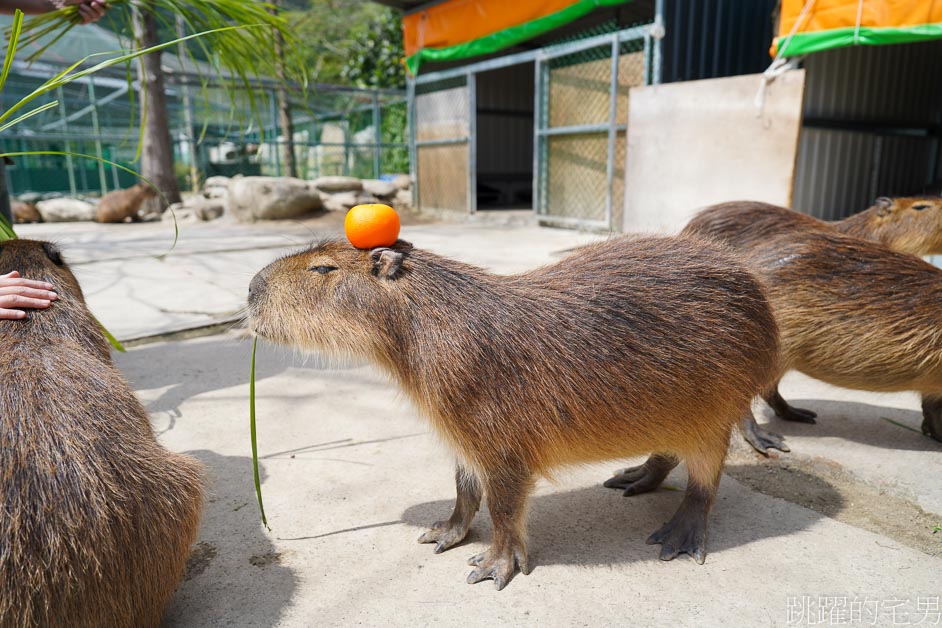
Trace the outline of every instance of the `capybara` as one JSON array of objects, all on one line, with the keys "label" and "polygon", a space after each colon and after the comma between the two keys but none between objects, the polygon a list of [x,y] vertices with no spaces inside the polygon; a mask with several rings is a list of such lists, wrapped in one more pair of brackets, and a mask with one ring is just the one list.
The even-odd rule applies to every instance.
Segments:
[{"label": "capybara", "polygon": [[770,236],[798,230],[823,229],[835,231],[863,239],[882,243],[895,250],[916,255],[932,255],[942,253],[942,198],[925,196],[921,197],[880,197],[867,209],[840,221],[824,221],[790,209],[758,201],[735,201],[712,206],[701,211],[690,223],[698,233],[708,233],[715,237],[722,237],[736,246],[751,245],[763,242]]},{"label": "capybara", "polygon": [[257,334],[277,342],[334,355],[367,358],[390,374],[457,454],[457,501],[450,519],[437,523],[418,540],[435,544],[439,553],[464,539],[482,498],[486,497],[495,532],[491,548],[471,559],[470,584],[491,578],[501,590],[519,569],[528,574],[525,523],[526,502],[537,478],[562,465],[588,463],[655,452],[643,465],[621,472],[605,483],[630,495],[655,490],[681,459],[687,463],[689,478],[685,496],[675,516],[647,540],[661,545],[660,558],[667,560],[685,552],[704,562],[707,513],[715,497],[731,430],[749,409],[750,400],[778,376],[776,324],[759,282],[725,251],[701,238],[618,238],[585,247],[557,264],[505,277],[416,248],[401,240],[392,246],[360,251],[344,241],[328,240],[270,264],[252,279],[249,296],[251,327]]},{"label": "capybara", "polygon": [[[777,216],[780,228],[770,229],[771,220],[759,220],[753,229],[748,220],[741,220],[741,203],[729,203],[705,209],[688,224],[683,233],[712,236],[732,246],[766,284],[782,337],[782,369],[792,368],[833,385],[872,391],[917,391],[923,394],[924,434],[942,440],[942,368],[942,314],[937,307],[942,297],[942,271],[913,255],[895,251],[882,244],[861,239],[807,223],[806,216],[770,205],[763,213]],[[788,451],[781,436],[758,427],[750,414],[741,425],[747,441],[764,454],[769,447]],[[815,413],[790,406],[779,394],[776,383],[762,395],[780,418],[813,424]],[[735,216],[735,220],[723,221],[724,216]]]},{"label": "capybara", "polygon": [[35,204],[22,202],[21,201],[11,200],[11,210],[15,222],[20,224],[27,223],[37,223],[42,222],[42,218]]},{"label": "capybara", "polygon": [[19,270],[23,276],[53,284],[59,297],[48,309],[31,311],[25,320],[0,320],[0,545],[0,626],[124,627],[157,626],[184,569],[199,522],[202,498],[202,466],[190,457],[169,452],[157,442],[143,407],[111,362],[108,343],[86,306],[79,286],[54,244],[25,240],[0,242],[0,269]]},{"label": "capybara", "polygon": [[113,191],[106,194],[100,199],[97,208],[97,220],[101,223],[117,223],[122,222],[129,218],[133,221],[139,221],[138,213],[144,201],[157,195],[157,191],[149,185],[144,183],[139,183],[127,189]]}]

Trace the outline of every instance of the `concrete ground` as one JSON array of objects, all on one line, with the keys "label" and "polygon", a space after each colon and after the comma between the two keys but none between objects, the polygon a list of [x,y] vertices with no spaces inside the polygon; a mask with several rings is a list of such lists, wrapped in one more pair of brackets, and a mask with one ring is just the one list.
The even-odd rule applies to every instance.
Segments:
[{"label": "concrete ground", "polygon": [[[391,384],[368,365],[329,370],[319,360],[263,344],[258,357],[258,427],[264,497],[271,533],[261,526],[254,494],[248,426],[248,375],[251,344],[240,330],[179,341],[181,330],[224,328],[239,316],[251,275],[272,259],[340,226],[336,216],[311,221],[247,227],[214,223],[183,227],[176,251],[159,261],[172,239],[172,229],[159,225],[38,225],[19,228],[22,237],[53,237],[62,245],[97,315],[120,339],[145,339],[115,359],[150,412],[160,440],[172,450],[191,453],[206,465],[209,481],[203,524],[186,577],[170,606],[165,622],[170,626],[497,625],[805,625],[822,623],[938,625],[942,585],[942,491],[942,445],[919,434],[919,401],[913,394],[877,395],[834,388],[796,374],[788,375],[781,389],[786,399],[819,412],[818,425],[784,424],[761,407],[760,420],[787,436],[792,452],[768,460],[752,452],[735,437],[710,527],[709,555],[703,567],[684,556],[662,563],[644,539],[672,515],[681,499],[686,472],[675,470],[662,490],[628,499],[600,484],[612,471],[630,461],[573,469],[537,486],[529,517],[531,572],[497,593],[489,582],[468,586],[466,558],[484,549],[492,534],[487,512],[479,513],[466,542],[440,555],[414,541],[428,524],[448,516],[453,498],[452,456]],[[569,231],[487,225],[417,224],[404,227],[402,236],[416,244],[505,273],[553,260],[593,237]],[[170,332],[169,341],[145,338]]]}]

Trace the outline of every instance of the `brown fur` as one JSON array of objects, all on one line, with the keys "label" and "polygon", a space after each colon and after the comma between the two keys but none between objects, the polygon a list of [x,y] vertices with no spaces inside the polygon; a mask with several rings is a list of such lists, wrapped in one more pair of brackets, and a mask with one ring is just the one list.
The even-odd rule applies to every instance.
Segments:
[{"label": "brown fur", "polygon": [[97,221],[103,223],[117,223],[125,221],[129,217],[134,221],[139,220],[138,213],[145,199],[153,198],[158,193],[152,187],[144,183],[138,183],[132,187],[107,193],[100,200],[97,207]]},{"label": "brown fur", "polygon": [[155,439],[146,412],[112,364],[106,339],[86,308],[80,287],[52,244],[23,240],[0,242],[0,268],[20,270],[24,276],[53,283],[60,298],[46,310],[31,311],[27,320],[0,321],[0,557],[0,627],[45,626],[157,626],[182,573],[197,530],[202,501],[201,466],[191,458],[166,451]]},{"label": "brown fur", "polygon": [[[683,232],[714,237],[738,249],[746,263],[765,282],[781,333],[782,365],[837,386],[872,391],[918,391],[931,397],[942,393],[942,316],[937,305],[942,302],[942,271],[915,256],[895,251],[884,245],[836,232],[811,218],[786,209],[754,203],[731,203],[708,208],[695,217]],[[783,401],[774,386],[765,397],[782,417],[813,422],[813,412],[798,410],[805,418],[791,414],[796,411]],[[756,222],[747,218],[759,213]]]},{"label": "brown fur", "polygon": [[882,243],[894,250],[915,255],[930,255],[942,253],[942,197],[880,197],[870,208],[839,221],[827,222],[787,208],[755,201],[738,201],[719,204],[704,209],[689,223],[688,232],[712,234],[737,247],[745,245],[754,246],[776,235],[815,229],[840,232],[862,239]]},{"label": "brown fur", "polygon": [[[501,276],[397,242],[393,249],[359,250],[339,241],[328,241],[269,265],[254,278],[250,294],[253,328],[258,334],[278,342],[337,355],[367,358],[389,372],[458,455],[458,502],[451,520],[439,524],[420,539],[446,549],[463,538],[483,494],[487,496],[495,531],[493,547],[473,560],[478,567],[468,581],[493,577],[499,589],[512,576],[514,559],[526,574],[524,510],[534,480],[558,467],[658,452],[645,467],[650,481],[633,493],[655,488],[680,457],[687,461],[690,479],[684,505],[697,497],[708,508],[715,494],[732,427],[749,406],[751,397],[776,377],[776,327],[758,282],[722,249],[697,238],[618,238],[585,247],[559,263],[517,275]],[[665,542],[661,557],[673,558]]]},{"label": "brown fur", "polygon": [[15,222],[20,224],[25,223],[38,223],[43,221],[35,204],[12,200],[11,205],[12,214]]}]

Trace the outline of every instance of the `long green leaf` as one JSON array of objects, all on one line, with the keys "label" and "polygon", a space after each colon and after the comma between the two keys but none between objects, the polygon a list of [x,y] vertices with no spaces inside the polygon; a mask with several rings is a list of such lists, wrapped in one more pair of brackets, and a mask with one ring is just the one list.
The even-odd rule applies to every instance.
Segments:
[{"label": "long green leaf", "polygon": [[0,127],[0,132],[1,132],[28,118],[54,107],[58,106],[59,101],[57,100],[45,104],[30,111],[1,126]]},{"label": "long green leaf", "polygon": [[250,428],[254,478],[256,493],[262,522],[265,527],[270,531],[264,509],[260,480],[256,428],[256,396],[255,392],[256,372],[256,357],[258,341],[258,337],[256,336],[253,343],[251,365],[249,395],[250,399]]},{"label": "long green leaf", "polygon": [[3,87],[6,83],[13,60],[17,46],[17,42],[22,28],[23,14],[18,8],[15,13],[3,66],[2,73],[0,76],[0,92],[2,92]]},{"label": "long green leaf", "polygon": [[127,351],[125,348],[105,327],[93,314],[92,317],[100,327],[104,335],[110,344],[118,351],[123,353]]},{"label": "long green leaf", "polygon": [[10,240],[17,239],[17,235],[14,231],[12,226],[3,215],[0,215],[0,241]]}]

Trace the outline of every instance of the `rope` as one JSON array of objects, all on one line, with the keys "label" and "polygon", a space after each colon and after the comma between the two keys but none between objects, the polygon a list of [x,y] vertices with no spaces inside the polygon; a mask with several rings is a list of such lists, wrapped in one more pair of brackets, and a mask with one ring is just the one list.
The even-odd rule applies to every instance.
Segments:
[{"label": "rope", "polygon": [[858,10],[856,20],[854,36],[854,45],[859,45],[859,34],[861,25],[864,0],[859,0],[858,5]]},{"label": "rope", "polygon": [[783,55],[793,37],[796,34],[816,0],[807,0],[793,26],[791,31],[777,51],[775,59],[764,72],[760,80],[760,85],[754,101],[757,111],[757,117],[761,117],[763,113],[769,85],[779,76],[792,69],[796,68],[801,59],[786,60]]}]

